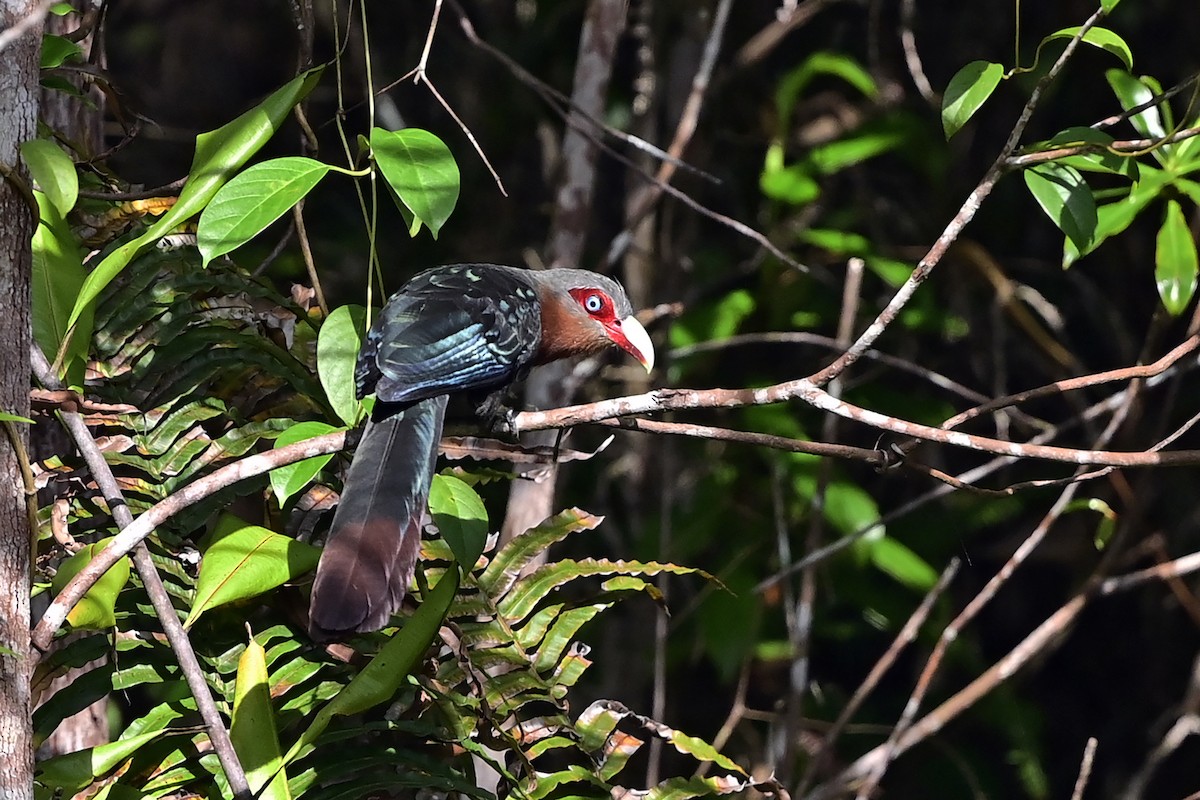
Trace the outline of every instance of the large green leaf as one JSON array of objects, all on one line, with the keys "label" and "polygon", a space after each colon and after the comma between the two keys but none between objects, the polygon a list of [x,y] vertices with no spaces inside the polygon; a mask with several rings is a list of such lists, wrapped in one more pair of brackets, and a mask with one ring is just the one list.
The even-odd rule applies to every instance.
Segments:
[{"label": "large green leaf", "polygon": [[131,757],[145,745],[162,735],[158,730],[122,740],[61,755],[38,763],[37,780],[42,784],[61,790],[65,796],[72,796],[86,788]]},{"label": "large green leaf", "polygon": [[366,309],[357,305],[346,305],[335,308],[322,323],[317,341],[317,370],[319,379],[331,406],[340,419],[349,427],[356,426],[361,416],[362,403],[358,400],[355,376],[357,360],[365,330]]},{"label": "large green leaf", "polygon": [[71,158],[54,142],[43,139],[33,139],[20,144],[20,152],[38,188],[45,194],[60,216],[65,217],[74,206],[78,196],[78,176]]},{"label": "large green leaf", "polygon": [[319,559],[319,548],[245,522],[227,513],[219,521],[212,534],[211,543],[205,548],[197,582],[196,596],[184,625],[189,628],[205,611],[218,606],[247,599],[269,591],[312,570]]},{"label": "large green leaf", "polygon": [[140,236],[109,253],[89,276],[77,300],[69,321],[72,326],[112,280],[139,253],[178,225],[202,211],[216,193],[271,137],[287,117],[293,107],[309,93],[319,80],[324,67],[316,67],[298,76],[265,99],[262,103],[220,128],[197,136],[195,153],[186,184],[175,204]]},{"label": "large green leaf", "polygon": [[271,704],[271,695],[264,648],[252,636],[239,661],[235,687],[230,737],[252,792],[263,800],[287,800],[291,798]]},{"label": "large green leaf", "polygon": [[221,187],[201,213],[197,230],[197,245],[206,263],[243,245],[288,211],[311,191],[331,168],[325,164],[305,157],[285,157],[267,161],[250,167]]},{"label": "large green leaf", "polygon": [[[1151,100],[1155,95],[1154,90],[1144,81],[1126,71],[1114,68],[1105,71],[1105,77],[1124,110],[1141,106]],[[1158,139],[1165,137],[1167,129],[1162,110],[1159,106],[1153,105],[1133,115],[1129,121],[1143,137]],[[1153,153],[1158,160],[1163,160],[1162,154],[1156,149]]]},{"label": "large green leaf", "polygon": [[979,109],[995,90],[1003,77],[1004,70],[1001,64],[979,60],[971,62],[963,67],[953,76],[944,93],[942,103],[942,119],[944,131],[947,139],[953,137]]},{"label": "large green leaf", "polygon": [[1030,168],[1023,173],[1027,186],[1042,209],[1080,252],[1086,252],[1095,240],[1098,224],[1097,208],[1093,194],[1078,170],[1055,162],[1051,162]]},{"label": "large green leaf", "polygon": [[[288,499],[309,484],[313,479],[333,457],[333,453],[306,459],[274,469],[270,474],[271,485],[280,505],[285,504]],[[276,449],[329,433],[338,429],[323,422],[309,421],[295,424],[279,435],[274,442]]]},{"label": "large green leaf", "polygon": [[[68,614],[67,620],[75,629],[110,629],[116,624],[115,605],[118,594],[128,581],[130,573],[130,563],[128,557],[122,557],[102,575]],[[52,582],[52,589],[57,594],[112,540],[107,538],[84,547],[60,566]]]},{"label": "large green leaf", "polygon": [[1079,249],[1069,237],[1064,241],[1063,267],[1067,268],[1084,255],[1095,249],[1105,240],[1124,231],[1142,211],[1147,205],[1158,198],[1163,190],[1172,180],[1168,172],[1143,165],[1140,169],[1141,178],[1122,199],[1098,206],[1096,232],[1090,245],[1084,249]]},{"label": "large green leaf", "polygon": [[458,563],[465,572],[471,571],[481,555],[486,544],[488,529],[487,511],[477,493],[468,485],[456,477],[439,474],[434,476],[430,490],[428,504],[432,518],[441,536],[450,546]]},{"label": "large green leaf", "polygon": [[1181,206],[1177,201],[1173,200],[1168,203],[1164,221],[1156,237],[1156,283],[1159,295],[1168,312],[1176,316],[1185,311],[1196,291],[1198,266],[1196,245]]},{"label": "large green leaf", "polygon": [[416,217],[410,233],[415,235],[420,223],[428,227],[435,240],[456,205],[460,189],[460,179],[458,167],[448,147],[436,136],[430,132],[414,128],[392,131],[376,128],[371,131],[370,142],[374,159],[388,184],[403,204]]},{"label": "large green leaf", "polygon": [[[77,240],[58,208],[44,193],[36,192],[41,217],[32,242],[32,325],[35,340],[44,353],[51,357],[57,353],[69,330],[68,318],[86,277]],[[93,315],[89,307],[77,321],[78,336],[74,337],[63,358],[63,373],[68,386],[81,386],[92,331]]]},{"label": "large green leaf", "polygon": [[[1133,71],[1133,57],[1130,48],[1120,36],[1108,29],[1094,25],[1083,34],[1081,41],[1110,53],[1121,60],[1126,70]],[[1047,36],[1045,41],[1056,39],[1074,39],[1079,33],[1082,27],[1070,27],[1058,31]]]}]

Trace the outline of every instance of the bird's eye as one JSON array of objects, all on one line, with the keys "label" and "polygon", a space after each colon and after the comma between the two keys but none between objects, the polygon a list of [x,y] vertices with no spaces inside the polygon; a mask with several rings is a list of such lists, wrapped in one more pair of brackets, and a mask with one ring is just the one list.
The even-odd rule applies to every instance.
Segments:
[{"label": "bird's eye", "polygon": [[597,294],[591,294],[586,297],[584,301],[585,310],[593,314],[598,313],[604,308],[604,302],[602,297]]}]

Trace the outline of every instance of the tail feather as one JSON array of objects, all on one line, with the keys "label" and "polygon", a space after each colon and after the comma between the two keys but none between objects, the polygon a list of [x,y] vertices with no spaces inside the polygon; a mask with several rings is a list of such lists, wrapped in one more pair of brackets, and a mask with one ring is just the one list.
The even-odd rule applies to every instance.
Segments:
[{"label": "tail feather", "polygon": [[353,632],[373,631],[384,627],[403,599],[414,572],[420,545],[421,526],[435,465],[447,398],[440,396],[423,400],[388,416],[379,415],[369,422],[352,461],[313,584],[309,617],[310,634],[318,641],[336,639]]}]

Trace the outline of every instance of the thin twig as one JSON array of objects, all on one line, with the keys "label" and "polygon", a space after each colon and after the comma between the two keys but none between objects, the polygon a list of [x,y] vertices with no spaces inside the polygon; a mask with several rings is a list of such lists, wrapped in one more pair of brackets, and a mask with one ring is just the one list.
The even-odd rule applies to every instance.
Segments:
[{"label": "thin twig", "polygon": [[803,780],[793,796],[801,797],[819,773],[827,766],[835,744],[840,734],[905,648],[915,640],[917,634],[933,609],[935,603],[954,579],[960,567],[960,560],[956,557],[951,559],[935,584],[927,593],[902,627],[889,647],[878,660],[847,703],[822,739],[820,747],[811,760]]},{"label": "thin twig", "polygon": [[292,208],[293,221],[305,266],[323,317],[329,317],[330,310],[324,295],[307,233],[303,215],[304,200],[300,199]]},{"label": "thin twig", "polygon": [[1098,743],[1096,737],[1089,737],[1086,743],[1077,779],[1070,800],[1082,800],[1091,772]]},{"label": "thin twig", "polygon": [[931,85],[924,71],[916,43],[915,34],[913,28],[913,20],[915,16],[915,0],[902,0],[901,8],[900,36],[906,64],[911,78],[918,91],[924,99],[932,105],[940,106],[940,98]]},{"label": "thin twig", "polygon": [[611,267],[620,259],[633,241],[631,231],[651,210],[664,193],[662,187],[670,182],[677,168],[684,151],[695,133],[706,93],[717,58],[732,4],[732,0],[719,0],[699,64],[672,139],[667,151],[673,160],[663,161],[660,165],[653,183],[645,187],[632,212],[627,214],[625,230],[614,238],[607,251],[607,263]]}]

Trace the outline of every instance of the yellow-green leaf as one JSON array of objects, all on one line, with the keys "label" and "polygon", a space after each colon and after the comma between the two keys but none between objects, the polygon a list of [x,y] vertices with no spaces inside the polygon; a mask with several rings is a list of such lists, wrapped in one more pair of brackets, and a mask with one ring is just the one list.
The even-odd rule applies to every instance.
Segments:
[{"label": "yellow-green leaf", "polygon": [[255,797],[264,800],[289,800],[291,796],[283,763],[271,701],[265,650],[252,637],[238,662],[230,736],[241,763],[245,769],[247,781]]},{"label": "yellow-green leaf", "polygon": [[205,611],[218,606],[251,598],[271,590],[312,570],[319,559],[319,548],[273,532],[263,527],[248,524],[232,515],[226,514],[219,521],[204,552],[197,582],[196,597],[184,625],[189,628]]},{"label": "yellow-green leaf", "polygon": [[[67,620],[75,629],[106,629],[115,626],[115,602],[119,593],[127,583],[130,575],[130,563],[128,557],[122,557],[95,583],[68,614]],[[84,547],[61,565],[52,582],[52,588],[56,595],[104,548],[111,539],[107,538]]]},{"label": "yellow-green leaf", "polygon": [[1173,315],[1178,315],[1186,309],[1196,291],[1198,264],[1196,245],[1179,202],[1172,199],[1168,204],[1165,218],[1156,238],[1156,283],[1159,295],[1167,311]]}]

